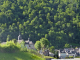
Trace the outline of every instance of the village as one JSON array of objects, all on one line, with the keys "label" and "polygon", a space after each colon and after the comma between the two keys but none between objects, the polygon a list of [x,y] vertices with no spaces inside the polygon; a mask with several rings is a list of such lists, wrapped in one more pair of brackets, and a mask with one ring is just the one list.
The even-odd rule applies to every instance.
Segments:
[{"label": "village", "polygon": [[[68,59],[70,57],[71,58],[80,57],[80,48],[75,48],[75,49],[71,47],[71,48],[58,49],[55,49],[55,51],[59,52],[57,53],[58,59]],[[36,50],[34,46],[34,44],[31,40],[30,42],[30,38],[27,39],[29,40],[25,40],[25,44],[24,44],[26,48],[27,46],[27,50],[28,49]],[[40,49],[39,53],[44,55],[46,56],[50,56],[53,57],[56,55],[48,50],[50,49],[46,49],[44,52],[41,50]],[[17,42],[20,43],[23,41],[23,40],[20,34],[19,34]],[[1,44],[6,44],[6,42],[2,42]],[[22,47],[24,46],[22,45],[21,45]]]}]

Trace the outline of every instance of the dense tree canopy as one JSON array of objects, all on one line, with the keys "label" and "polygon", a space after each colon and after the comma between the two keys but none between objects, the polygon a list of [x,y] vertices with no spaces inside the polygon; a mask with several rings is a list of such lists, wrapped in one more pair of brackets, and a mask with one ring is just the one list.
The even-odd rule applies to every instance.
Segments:
[{"label": "dense tree canopy", "polygon": [[60,48],[64,47],[66,43],[67,43],[74,46],[79,46],[80,42],[80,36],[79,38],[80,34],[80,0],[0,0],[0,41],[2,42],[8,40],[17,39],[17,37],[19,33],[20,32],[22,36],[22,37],[25,41],[29,36],[31,40],[35,43],[35,41],[39,40],[43,37],[44,37],[49,40],[50,43],[54,46],[56,47],[54,48]]},{"label": "dense tree canopy", "polygon": [[34,44],[35,47],[38,51],[41,50],[41,45],[40,41],[36,41],[35,46]]},{"label": "dense tree canopy", "polygon": [[44,38],[41,38],[40,40],[42,48],[46,49],[45,48],[49,45],[49,43],[48,39]]}]

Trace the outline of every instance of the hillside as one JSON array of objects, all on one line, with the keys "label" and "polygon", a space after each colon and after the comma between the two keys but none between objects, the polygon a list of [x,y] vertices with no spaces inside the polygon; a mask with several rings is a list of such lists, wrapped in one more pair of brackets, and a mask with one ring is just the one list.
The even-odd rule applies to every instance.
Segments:
[{"label": "hillside", "polygon": [[32,53],[26,52],[19,52],[15,53],[0,53],[0,60],[46,60],[35,55],[30,54]]},{"label": "hillside", "polygon": [[47,38],[52,45],[56,47],[54,48],[63,48],[66,43],[73,46],[74,47],[79,46],[80,42],[80,36],[79,38],[80,34],[80,0],[0,0],[0,41],[2,42],[7,40],[11,40],[15,38],[17,41],[17,38],[20,32],[21,34],[23,39],[26,40],[29,36],[31,41],[32,40],[35,44],[35,41],[39,40],[43,37]]}]

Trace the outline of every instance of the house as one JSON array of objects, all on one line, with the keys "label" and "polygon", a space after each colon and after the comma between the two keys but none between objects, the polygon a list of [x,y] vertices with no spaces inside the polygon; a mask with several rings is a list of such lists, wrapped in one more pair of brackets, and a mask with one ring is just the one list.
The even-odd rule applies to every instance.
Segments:
[{"label": "house", "polygon": [[75,59],[76,54],[74,53],[68,53],[68,57],[71,56],[73,56]]},{"label": "house", "polygon": [[80,55],[80,47],[79,49],[79,57]]},{"label": "house", "polygon": [[58,54],[59,58],[64,58],[68,56],[68,54],[63,50],[58,50]]},{"label": "house", "polygon": [[76,51],[76,55],[79,56],[80,56],[80,48],[76,48],[75,51]]},{"label": "house", "polygon": [[58,50],[58,54],[59,58],[63,58],[67,57],[72,56],[74,57],[79,56],[80,48],[75,49],[73,48],[66,48]]},{"label": "house", "polygon": [[49,52],[49,56],[53,57],[55,55],[53,53]]},{"label": "house", "polygon": [[64,51],[68,53],[69,52],[71,52],[75,50],[72,48],[64,48]]}]

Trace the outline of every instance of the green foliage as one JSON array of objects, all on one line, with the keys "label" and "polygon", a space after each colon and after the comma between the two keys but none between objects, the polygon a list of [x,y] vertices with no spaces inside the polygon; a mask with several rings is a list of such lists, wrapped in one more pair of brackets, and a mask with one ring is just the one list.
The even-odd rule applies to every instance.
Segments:
[{"label": "green foliage", "polygon": [[54,53],[55,48],[56,47],[52,46],[49,48],[50,52]]},{"label": "green foliage", "polygon": [[27,47],[22,47],[21,46],[20,51],[25,52],[27,52]]},{"label": "green foliage", "polygon": [[10,35],[8,35],[6,41],[9,41],[10,39]]},{"label": "green foliage", "polygon": [[46,48],[47,46],[48,44],[49,46],[49,42],[48,39],[44,38],[42,38],[40,39],[41,45],[42,48]]},{"label": "green foliage", "polygon": [[67,48],[71,47],[70,46],[70,45],[66,43],[64,47]]},{"label": "green foliage", "polygon": [[[0,60],[27,60],[25,59],[30,60],[45,60],[45,59],[38,56],[39,55],[35,55],[32,53],[26,52],[22,52],[10,53],[12,54],[8,53],[1,53],[0,51]],[[35,57],[35,58],[34,59],[34,57]]]},{"label": "green foliage", "polygon": [[59,56],[58,55],[58,51],[55,51],[54,54],[54,58],[57,58],[58,60]]},{"label": "green foliage", "polygon": [[36,41],[35,45],[34,45],[37,50],[39,51],[41,49],[41,45],[40,41]]},{"label": "green foliage", "polygon": [[0,47],[0,52],[6,52],[11,53],[19,51],[20,47],[19,44],[17,45],[13,42],[15,41],[7,41],[7,43],[5,44],[1,44]]},{"label": "green foliage", "polygon": [[16,39],[12,39],[12,42],[13,40],[16,45],[17,41]]},{"label": "green foliage", "polygon": [[[80,34],[80,3],[79,5],[80,1],[78,0],[64,0],[66,1],[62,0],[0,0],[0,41],[3,42],[7,40],[11,40],[15,38],[17,41],[17,37],[20,31],[21,34],[23,39],[26,40],[29,36],[31,40],[35,42],[34,43],[38,40],[39,40],[43,37],[47,38],[54,47],[55,45],[55,48],[62,48],[64,47],[66,43],[71,44],[75,43],[74,44],[73,46],[78,46],[80,44],[80,39],[79,41],[80,37],[79,38]],[[78,45],[76,45],[77,43]]]},{"label": "green foliage", "polygon": [[27,47],[25,47],[25,42],[23,40],[20,44],[21,46],[20,51],[27,52]]},{"label": "green foliage", "polygon": [[28,52],[29,52],[40,57],[42,57],[42,55],[35,50],[33,50],[29,49]]}]

